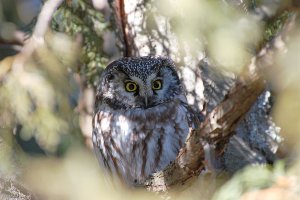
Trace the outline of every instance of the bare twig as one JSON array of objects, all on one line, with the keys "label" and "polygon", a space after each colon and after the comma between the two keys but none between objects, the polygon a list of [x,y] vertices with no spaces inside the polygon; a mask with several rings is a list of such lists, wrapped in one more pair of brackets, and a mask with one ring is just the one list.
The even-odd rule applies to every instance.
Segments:
[{"label": "bare twig", "polygon": [[53,14],[63,1],[64,0],[48,0],[44,5],[41,11],[37,20],[37,23],[34,29],[33,34],[29,40],[29,42],[25,44],[21,51],[16,57],[13,64],[12,69],[15,70],[22,70],[24,62],[30,57],[36,48],[44,43],[44,34],[45,36],[47,30]]},{"label": "bare twig", "polygon": [[26,41],[27,36],[24,32],[17,30],[13,32],[12,37],[10,40],[5,40],[1,38],[0,39],[0,45],[7,45],[20,46],[24,45],[25,39]]},{"label": "bare twig", "polygon": [[56,10],[61,4],[64,1],[62,0],[49,0],[51,1],[46,1],[46,2],[43,7],[43,8],[40,13],[35,27],[33,33],[33,37],[38,38],[43,38],[48,28],[50,22],[52,18],[52,16]]}]

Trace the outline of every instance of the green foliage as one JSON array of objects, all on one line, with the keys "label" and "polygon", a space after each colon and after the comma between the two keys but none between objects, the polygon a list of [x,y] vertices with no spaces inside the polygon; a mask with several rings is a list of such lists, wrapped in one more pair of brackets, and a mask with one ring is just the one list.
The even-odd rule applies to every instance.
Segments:
[{"label": "green foliage", "polygon": [[57,31],[64,32],[74,37],[81,35],[83,41],[82,54],[82,66],[78,70],[81,74],[87,76],[87,82],[94,86],[98,83],[99,74],[106,65],[108,61],[107,57],[103,51],[102,47],[103,43],[102,35],[108,27],[108,25],[103,16],[102,13],[94,9],[90,4],[90,2],[83,0],[74,0],[69,3],[65,2],[56,12],[53,17],[52,24],[52,28]]},{"label": "green foliage", "polygon": [[291,13],[288,11],[284,11],[283,13],[275,17],[271,22],[267,23],[266,27],[265,28],[264,35],[264,39],[265,41],[269,41],[275,37],[283,27],[284,22],[291,16]]},{"label": "green foliage", "polygon": [[[35,136],[39,144],[44,148],[51,151],[54,150],[60,141],[58,132],[62,133],[67,131],[67,125],[63,119],[61,119],[59,112],[53,113],[55,93],[52,86],[43,77],[36,73],[23,72],[25,73],[11,74],[3,86],[0,91],[2,100],[9,103],[5,108],[15,115],[17,123],[23,124],[22,135],[25,140]],[[14,121],[9,125],[13,127]]]},{"label": "green foliage", "polygon": [[[7,53],[0,51],[0,58],[6,58],[0,64],[0,126],[12,134],[12,130],[19,124],[21,128],[16,131],[24,143],[33,139],[38,146],[43,152],[59,154],[66,150],[71,138],[75,133],[79,133],[79,126],[77,117],[74,113],[74,107],[77,103],[78,89],[74,80],[72,72],[79,72],[83,78],[85,77],[88,84],[95,86],[100,72],[106,65],[108,60],[102,49],[103,43],[102,35],[107,29],[108,25],[101,13],[93,8],[89,1],[81,0],[75,0],[64,2],[55,13],[52,19],[51,27],[54,32],[48,32],[45,37],[45,42],[36,49],[33,55],[30,56],[21,68],[21,70],[17,70],[13,67],[16,57],[7,57]],[[8,9],[6,13],[10,13],[10,21],[5,17],[4,13],[0,12],[0,28],[7,26],[17,27],[20,17],[17,12],[14,12],[16,8],[22,8],[20,4],[16,4],[13,0],[12,6],[6,8]],[[14,35],[15,28],[10,31],[6,31],[4,36],[0,34],[0,38],[9,41],[10,38],[3,37]],[[28,16],[32,15],[32,10],[28,8],[28,10],[23,10]],[[3,10],[4,3],[10,3],[10,1],[0,2],[0,10]],[[78,47],[79,40],[82,44],[82,48]],[[0,128],[0,134],[4,133]],[[12,55],[17,52],[13,52],[9,55]],[[35,18],[31,21],[35,23]],[[81,62],[80,66],[77,64]]]},{"label": "green foliage", "polygon": [[[27,62],[16,68],[15,63],[20,61],[21,55],[7,58],[0,62],[0,69],[9,69],[0,74],[0,100],[1,98],[0,112],[1,126],[7,129],[13,130],[18,123],[22,127],[14,133],[19,134],[24,141],[34,139],[41,149],[47,153],[58,153],[58,149],[61,145],[65,145],[65,135],[76,132],[78,125],[75,121],[74,113],[71,106],[69,98],[74,90],[73,86],[69,84],[70,76],[69,72],[70,66],[74,66],[77,59],[78,51],[78,45],[65,35],[48,33],[45,38],[45,43],[37,48],[32,56],[28,58]],[[64,55],[63,57],[57,54]]]}]

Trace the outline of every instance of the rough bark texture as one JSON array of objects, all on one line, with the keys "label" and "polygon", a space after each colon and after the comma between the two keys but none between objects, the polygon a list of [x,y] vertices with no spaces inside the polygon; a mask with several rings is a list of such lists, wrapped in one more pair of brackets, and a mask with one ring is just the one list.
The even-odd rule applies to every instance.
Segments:
[{"label": "rough bark texture", "polygon": [[14,199],[21,200],[34,200],[36,199],[30,191],[29,191],[24,187],[18,183],[12,180],[8,179],[7,180],[0,178],[0,199],[3,200],[10,200]]}]

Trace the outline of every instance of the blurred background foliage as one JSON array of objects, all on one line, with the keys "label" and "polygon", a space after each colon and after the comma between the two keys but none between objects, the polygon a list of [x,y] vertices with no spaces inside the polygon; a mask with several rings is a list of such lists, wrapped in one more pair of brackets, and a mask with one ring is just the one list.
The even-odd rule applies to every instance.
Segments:
[{"label": "blurred background foliage", "polygon": [[53,17],[52,23],[51,25],[52,29],[60,32],[64,32],[74,38],[75,36],[81,37],[82,42],[82,46],[81,63],[77,69],[79,73],[85,76],[88,83],[96,86],[99,76],[98,76],[101,71],[107,64],[108,60],[107,56],[104,52],[103,47],[103,33],[107,30],[109,22],[105,20],[103,14],[94,8],[91,2],[80,0],[76,1],[65,1],[56,12]]},{"label": "blurred background foliage", "polygon": [[245,12],[240,11],[244,9],[249,10],[250,4],[252,5],[252,1],[239,1],[244,2],[240,10],[228,5],[231,4],[220,1],[208,1],[202,0],[198,1],[192,0],[187,1],[183,0],[174,1],[167,0],[157,1],[156,2],[157,7],[161,10],[160,13],[164,13],[171,19],[172,27],[185,47],[189,48],[190,52],[195,56],[200,51],[206,51],[212,61],[219,67],[238,73],[248,64],[250,59],[255,53],[255,48],[260,41],[262,36],[263,23],[253,15],[245,15]]},{"label": "blurred background foliage", "polygon": [[[17,65],[22,57],[22,47],[27,44],[35,26],[38,14],[45,1],[39,0],[0,0],[0,177],[12,180],[22,180],[40,199],[139,199],[143,198],[154,199],[165,197],[169,195],[176,199],[210,199],[215,191],[225,182],[224,186],[215,194],[214,199],[261,199],[251,195],[262,197],[265,193],[259,194],[260,189],[274,188],[284,192],[299,193],[299,163],[286,166],[281,161],[273,167],[248,167],[226,182],[227,175],[218,179],[212,175],[202,177],[192,186],[181,193],[172,192],[159,196],[139,190],[131,191],[116,183],[112,184],[99,169],[96,159],[91,151],[86,148],[79,124],[78,104],[84,88],[95,88],[101,71],[119,53],[115,48],[115,34],[110,22],[111,12],[106,1],[72,0],[65,0],[54,14],[51,23],[51,29],[47,32],[44,42],[38,46],[21,67]],[[238,72],[242,69],[261,46],[270,41],[284,28],[283,24],[295,11],[275,12],[286,5],[289,1],[275,1],[261,0],[237,1],[233,0],[221,1],[179,1],[170,4],[170,1],[156,1],[156,5],[162,13],[171,18],[175,33],[195,52],[207,49],[213,60],[222,67]],[[277,99],[273,115],[278,125],[282,127],[282,133],[291,153],[290,160],[297,160],[297,146],[299,146],[300,117],[297,111],[300,109],[299,72],[300,56],[299,19],[296,20],[297,28],[290,34],[286,52],[277,56],[276,64],[272,70],[267,72],[266,76],[271,83]],[[277,194],[278,190],[270,191]]]}]

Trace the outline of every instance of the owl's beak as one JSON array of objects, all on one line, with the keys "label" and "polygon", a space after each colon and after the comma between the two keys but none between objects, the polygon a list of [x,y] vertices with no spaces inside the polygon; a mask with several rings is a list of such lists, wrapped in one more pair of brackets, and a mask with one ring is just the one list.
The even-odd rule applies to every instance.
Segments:
[{"label": "owl's beak", "polygon": [[148,105],[148,97],[146,95],[144,98],[145,107],[149,106]]}]

